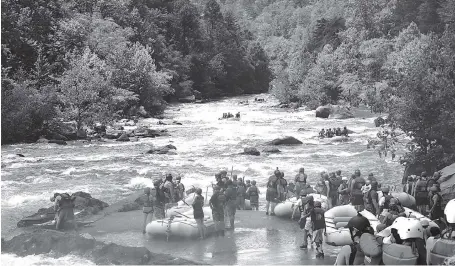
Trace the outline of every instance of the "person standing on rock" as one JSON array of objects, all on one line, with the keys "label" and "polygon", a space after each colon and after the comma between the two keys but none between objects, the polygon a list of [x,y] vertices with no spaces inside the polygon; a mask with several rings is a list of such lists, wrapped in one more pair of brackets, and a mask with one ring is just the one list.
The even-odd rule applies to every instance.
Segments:
[{"label": "person standing on rock", "polygon": [[247,189],[246,193],[248,196],[250,201],[250,205],[252,209],[257,211],[258,209],[259,201],[259,196],[260,192],[258,188],[256,186],[256,182],[257,181],[253,180],[250,187]]},{"label": "person standing on rock", "polygon": [[299,169],[299,173],[296,175],[294,180],[295,182],[295,193],[297,198],[299,197],[300,193],[301,190],[306,187],[307,175],[305,174],[305,170],[303,167]]},{"label": "person standing on rock", "polygon": [[212,210],[212,215],[215,225],[216,236],[223,236],[224,238],[225,232],[224,233],[225,228],[225,223],[224,216],[225,210],[226,198],[223,192],[221,192],[220,187],[216,185],[214,187],[214,192],[209,202],[209,204]]},{"label": "person standing on rock", "polygon": [[266,215],[269,215],[269,207],[271,208],[270,211],[270,215],[275,216],[274,211],[275,205],[278,199],[278,193],[277,189],[278,183],[278,179],[281,175],[281,173],[277,168],[274,173],[274,175],[269,177],[269,179],[267,183],[266,200]]},{"label": "person standing on rock", "polygon": [[153,205],[153,196],[151,196],[151,191],[149,187],[148,187],[144,189],[145,199],[143,209],[144,216],[143,229],[143,234],[147,233],[146,232],[146,228],[147,224],[151,222],[153,219],[154,210]]},{"label": "person standing on rock", "polygon": [[237,207],[236,203],[237,193],[236,189],[233,187],[233,183],[232,179],[227,181],[227,186],[228,186],[225,192],[226,203],[227,215],[229,219],[230,225],[229,231],[230,230],[234,230],[234,224],[236,211]]},{"label": "person standing on rock", "polygon": [[75,197],[70,196],[68,193],[57,193],[55,194],[54,195],[54,200],[55,202],[54,209],[57,215],[56,228],[58,230],[62,229],[63,225],[67,222],[71,222],[72,223],[75,230],[77,230],[77,225],[75,220],[74,211],[75,203],[74,205]]},{"label": "person standing on rock", "polygon": [[204,202],[204,198],[202,195],[202,189],[198,188],[197,188],[195,194],[196,192],[196,195],[192,204],[193,209],[193,213],[195,221],[196,221],[201,240],[205,238],[204,214],[203,209]]}]

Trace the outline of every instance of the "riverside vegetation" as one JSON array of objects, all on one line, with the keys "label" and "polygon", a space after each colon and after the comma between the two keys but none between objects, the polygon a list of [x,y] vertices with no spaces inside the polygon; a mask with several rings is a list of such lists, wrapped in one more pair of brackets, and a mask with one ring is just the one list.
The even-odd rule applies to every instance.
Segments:
[{"label": "riverside vegetation", "polygon": [[370,105],[372,112],[389,112],[390,130],[400,129],[413,140],[414,144],[402,160],[409,165],[419,165],[431,172],[455,161],[455,44],[455,2],[448,0],[278,0],[227,0],[129,1],[54,0],[50,1],[2,1],[2,143],[36,140],[43,129],[56,121],[76,120],[78,126],[111,120],[117,112],[124,116],[142,114],[153,115],[161,112],[169,100],[192,95],[205,98],[262,92],[269,89],[282,102],[297,102],[313,109],[320,105],[335,104],[355,106],[362,104]]}]

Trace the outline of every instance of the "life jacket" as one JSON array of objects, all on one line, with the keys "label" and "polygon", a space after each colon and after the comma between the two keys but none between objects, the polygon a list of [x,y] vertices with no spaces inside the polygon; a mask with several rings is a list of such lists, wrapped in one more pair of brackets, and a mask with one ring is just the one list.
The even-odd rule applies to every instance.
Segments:
[{"label": "life jacket", "polygon": [[67,193],[64,193],[60,194],[60,196],[61,198],[59,202],[59,207],[62,208],[69,208],[74,207],[74,203],[71,196]]},{"label": "life jacket", "polygon": [[394,197],[391,195],[386,195],[384,196],[385,198],[384,204],[383,208],[385,209],[389,209],[390,200]]},{"label": "life jacket", "polygon": [[241,196],[239,197],[245,196],[246,190],[245,186],[241,185],[239,187],[238,185],[237,192],[237,196]]},{"label": "life jacket", "polygon": [[372,214],[378,214],[376,213],[380,210],[376,210],[374,204],[373,205],[373,200],[371,194],[374,190],[369,190],[366,194],[365,201],[366,199],[366,205],[373,210]]},{"label": "life jacket", "polygon": [[256,186],[251,186],[249,189],[248,193],[249,193],[250,198],[253,197],[258,197],[259,193],[258,195],[258,190]]},{"label": "life jacket", "polygon": [[[430,199],[431,206],[433,206],[435,203],[436,205],[436,207],[441,207],[442,200],[442,196],[438,193],[434,194]],[[438,198],[437,202],[436,203],[433,201],[433,197],[435,194]]]},{"label": "life jacket", "polygon": [[301,175],[303,174],[298,174],[297,176],[296,174],[295,181],[297,183],[306,183],[307,175],[305,174]]},{"label": "life jacket", "polygon": [[[359,251],[358,244],[356,243],[352,243],[350,244],[351,252],[349,257],[349,261],[348,265],[360,265],[364,264],[364,257],[365,257],[362,251],[360,249]],[[356,264],[356,260],[357,258],[357,262]]]},{"label": "life jacket", "polygon": [[155,189],[155,199],[156,205],[163,205],[166,201],[166,196],[164,191],[168,188],[164,188],[164,186],[162,185],[157,189]]},{"label": "life jacket", "polygon": [[329,178],[329,183],[330,189],[332,192],[332,193],[337,191],[342,182],[341,178],[336,177],[333,177]]},{"label": "life jacket", "polygon": [[431,265],[444,265],[447,263],[447,259],[453,257],[455,248],[455,239],[450,239],[443,238],[436,240],[436,241],[433,247],[430,251],[430,256],[429,260]]},{"label": "life jacket", "polygon": [[269,180],[267,184],[267,188],[276,189],[277,189],[277,184],[278,178],[275,176],[271,176],[273,177],[269,178]]},{"label": "life jacket", "polygon": [[384,265],[416,265],[418,259],[418,255],[415,255],[412,251],[411,247],[409,246],[392,243],[393,244],[383,244],[383,253],[382,258]]},{"label": "life jacket", "polygon": [[362,205],[364,204],[363,197],[364,199],[364,195],[360,189],[354,189],[351,193],[351,195],[353,199],[353,205]]},{"label": "life jacket", "polygon": [[427,185],[428,181],[419,180],[416,184],[415,188],[416,196],[417,197],[427,197],[428,195]]}]

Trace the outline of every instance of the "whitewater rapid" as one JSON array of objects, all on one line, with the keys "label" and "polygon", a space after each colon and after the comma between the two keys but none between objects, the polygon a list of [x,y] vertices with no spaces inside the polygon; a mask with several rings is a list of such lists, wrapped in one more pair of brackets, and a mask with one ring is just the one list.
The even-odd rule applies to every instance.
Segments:
[{"label": "whitewater rapid", "polygon": [[[403,167],[389,158],[379,158],[376,152],[366,149],[367,139],[375,136],[377,132],[373,122],[375,117],[366,110],[358,110],[354,112],[356,118],[343,120],[324,119],[316,118],[313,111],[281,109],[273,107],[279,103],[271,96],[264,94],[238,97],[202,104],[173,104],[165,111],[165,122],[179,121],[183,125],[157,125],[158,119],[144,119],[138,123],[158,129],[168,129],[170,137],[145,138],[135,142],[99,142],[85,143],[81,141],[69,142],[67,146],[59,146],[55,144],[19,144],[2,146],[1,191],[1,202],[2,236],[6,236],[16,227],[16,223],[23,217],[34,213],[37,209],[50,206],[49,197],[56,192],[69,192],[84,191],[89,193],[94,197],[109,203],[113,203],[146,186],[152,186],[152,179],[169,172],[173,174],[183,174],[182,181],[187,188],[194,186],[206,188],[214,181],[214,174],[223,169],[230,171],[232,166],[238,176],[257,181],[260,189],[264,190],[265,181],[277,166],[283,170],[287,179],[292,179],[300,167],[305,167],[310,182],[314,182],[322,171],[335,171],[339,169],[346,175],[350,175],[355,169],[360,169],[363,174],[373,173],[383,184],[394,185],[401,181]],[[328,143],[317,138],[318,131],[322,128],[345,126],[356,133],[351,134],[352,141],[344,143]],[[303,145],[278,147],[283,153],[267,155],[262,153],[266,142],[282,136],[293,136],[302,141]],[[173,143],[177,148],[177,155],[150,155],[145,153],[152,145],[159,146]],[[241,121],[217,120],[224,112],[241,113]],[[246,147],[257,147],[262,156],[251,156],[237,155]],[[267,99],[264,103],[254,102],[255,97]],[[249,100],[249,105],[243,105],[238,102]],[[16,156],[22,153],[25,157]]]}]

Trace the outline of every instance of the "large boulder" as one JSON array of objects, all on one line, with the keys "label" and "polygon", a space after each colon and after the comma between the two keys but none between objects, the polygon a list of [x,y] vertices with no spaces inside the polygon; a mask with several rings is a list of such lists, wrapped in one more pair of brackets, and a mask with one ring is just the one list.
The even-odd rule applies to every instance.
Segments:
[{"label": "large boulder", "polygon": [[285,136],[287,137],[275,139],[269,143],[267,144],[274,145],[298,145],[303,144],[301,141],[291,136]]},{"label": "large boulder", "polygon": [[123,133],[116,141],[121,141],[123,142],[130,141],[130,140],[127,133]]},{"label": "large boulder", "polygon": [[250,155],[259,156],[260,154],[260,153],[256,148],[252,147],[246,147],[248,148],[244,148],[244,152],[242,154],[246,155]]},{"label": "large boulder", "polygon": [[336,106],[331,106],[331,111],[329,117],[329,118],[334,119],[345,119],[354,118],[354,116],[351,111],[347,107],[343,106],[338,106],[334,105]]},{"label": "large boulder", "polygon": [[[107,203],[100,200],[92,197],[89,193],[81,192],[77,192],[71,195],[75,197],[75,210],[80,212],[76,217],[83,217],[88,215],[92,215],[97,213],[103,209],[109,206]],[[51,221],[55,218],[55,213],[54,208],[52,205],[51,207],[39,209],[35,214],[25,217],[18,222],[17,225],[19,227],[23,227],[30,226],[34,224],[39,224]]]},{"label": "large boulder", "polygon": [[178,101],[182,103],[191,103],[195,102],[196,98],[195,95],[190,95],[190,96],[179,98]]},{"label": "large boulder", "polygon": [[41,136],[36,142],[37,143],[48,143],[49,141],[49,140]]},{"label": "large boulder", "polygon": [[45,136],[49,139],[63,141],[68,141],[68,138],[64,136],[59,133],[55,132],[50,132]]},{"label": "large boulder", "polygon": [[441,173],[441,178],[439,179],[440,185],[441,190],[443,198],[443,204],[445,205],[450,200],[455,198],[455,163],[453,164],[448,166],[444,168],[440,171]]},{"label": "large boulder", "polygon": [[63,140],[59,140],[51,139],[53,140],[49,140],[48,143],[54,143],[60,145],[67,145],[67,142]]},{"label": "large boulder", "polygon": [[278,148],[272,147],[267,147],[269,148],[265,148],[263,151],[263,152],[268,153],[281,153],[281,152]]},{"label": "large boulder", "polygon": [[48,254],[52,254],[53,257],[60,257],[70,255],[74,255],[86,258],[92,261],[96,264],[106,265],[110,264],[123,265],[182,264],[188,264],[192,265],[198,263],[162,254],[152,253],[144,247],[139,247],[123,246],[111,243],[107,244],[103,242],[98,241],[93,238],[86,238],[78,234],[61,232],[53,230],[46,230],[40,229],[33,232],[23,233],[5,241],[2,238],[1,253],[12,253],[21,256]]},{"label": "large boulder", "polygon": [[331,113],[331,109],[330,106],[319,106],[316,110],[316,117],[323,118],[327,118],[329,117]]}]

